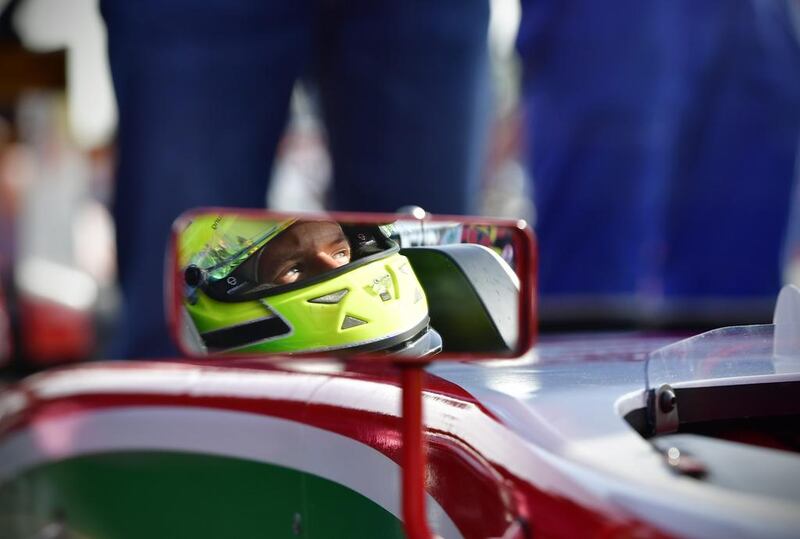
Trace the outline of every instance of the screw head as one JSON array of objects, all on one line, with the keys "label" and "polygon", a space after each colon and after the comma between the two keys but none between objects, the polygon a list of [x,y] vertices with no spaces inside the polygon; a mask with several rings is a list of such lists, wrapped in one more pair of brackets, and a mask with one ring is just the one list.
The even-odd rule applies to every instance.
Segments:
[{"label": "screw head", "polygon": [[659,394],[658,403],[660,411],[665,414],[670,412],[675,409],[676,403],[676,395],[673,389],[669,387],[665,387],[660,390]]}]

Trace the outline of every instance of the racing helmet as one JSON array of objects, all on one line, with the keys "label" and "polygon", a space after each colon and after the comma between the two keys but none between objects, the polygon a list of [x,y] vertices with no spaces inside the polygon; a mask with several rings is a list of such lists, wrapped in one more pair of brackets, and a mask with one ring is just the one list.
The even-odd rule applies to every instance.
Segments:
[{"label": "racing helmet", "polygon": [[[179,234],[178,255],[184,278],[183,303],[204,351],[210,353],[236,352],[303,353],[343,350],[350,352],[382,352],[418,357],[441,351],[441,337],[430,327],[427,298],[408,260],[399,253],[399,246],[390,238],[391,225],[340,225],[331,221],[286,219],[273,221],[232,214],[202,214],[193,217]],[[289,282],[276,282],[265,277],[264,267],[272,253],[271,246],[291,243],[314,228],[313,223],[336,228],[348,245],[349,257],[329,269]]]}]

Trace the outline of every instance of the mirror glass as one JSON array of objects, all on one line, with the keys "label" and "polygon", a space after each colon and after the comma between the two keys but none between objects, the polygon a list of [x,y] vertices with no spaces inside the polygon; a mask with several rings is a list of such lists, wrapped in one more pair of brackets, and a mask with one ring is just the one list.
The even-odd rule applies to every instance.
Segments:
[{"label": "mirror glass", "polygon": [[402,215],[354,214],[309,215],[211,209],[192,211],[178,218],[173,229],[171,277],[171,305],[176,337],[183,352],[192,356],[225,356],[307,354],[366,355],[393,358],[443,357],[470,354],[498,357],[520,356],[531,340],[532,314],[532,236],[523,222],[471,219],[419,219]]}]

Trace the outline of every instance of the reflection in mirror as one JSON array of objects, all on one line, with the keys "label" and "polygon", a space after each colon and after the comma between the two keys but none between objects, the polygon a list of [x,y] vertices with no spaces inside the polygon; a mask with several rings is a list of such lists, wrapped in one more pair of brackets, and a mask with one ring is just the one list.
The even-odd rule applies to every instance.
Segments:
[{"label": "reflection in mirror", "polygon": [[179,278],[174,290],[179,296],[181,348],[193,355],[245,354],[362,353],[412,357],[429,356],[440,352],[485,353],[506,356],[516,353],[520,329],[519,311],[520,281],[513,269],[517,262],[515,234],[522,234],[518,226],[419,220],[403,217],[392,222],[348,221],[247,212],[220,213],[216,211],[190,213],[176,221],[175,240]]}]

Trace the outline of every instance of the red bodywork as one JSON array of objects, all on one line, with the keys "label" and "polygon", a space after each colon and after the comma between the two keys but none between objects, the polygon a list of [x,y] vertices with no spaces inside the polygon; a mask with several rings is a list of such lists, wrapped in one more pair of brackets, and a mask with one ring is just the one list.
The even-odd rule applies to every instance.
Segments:
[{"label": "red bodywork", "polygon": [[[0,436],[55,417],[118,407],[167,406],[195,407],[246,412],[291,420],[339,434],[376,449],[408,470],[422,473],[421,463],[427,460],[424,481],[415,472],[406,476],[409,490],[416,491],[424,483],[426,492],[435,498],[466,538],[521,537],[667,537],[658,530],[627,515],[572,480],[560,481],[559,492],[546,486],[558,472],[542,466],[542,478],[520,476],[509,469],[510,460],[487,458],[477,446],[486,424],[502,422],[490,414],[475,398],[456,385],[426,373],[415,381],[417,369],[401,372],[391,366],[355,364],[343,373],[332,375],[312,375],[331,385],[340,380],[362,384],[379,384],[387,389],[399,387],[404,375],[410,388],[419,382],[426,406],[436,408],[435,426],[427,422],[420,441],[424,447],[424,461],[411,463],[403,455],[403,445],[414,438],[408,437],[413,402],[405,403],[403,417],[341,403],[304,402],[268,398],[240,398],[229,396],[207,396],[191,394],[113,393],[85,387],[68,396],[45,397],[37,394],[36,386],[60,375],[80,379],[82,372],[104,371],[123,381],[128,374],[156,369],[198,372],[229,370],[286,376],[309,377],[307,373],[298,373],[252,360],[195,365],[184,363],[110,363],[52,371],[42,374],[27,390],[25,382],[18,388],[26,393],[28,403],[19,413],[0,424]],[[412,498],[403,515],[411,538],[427,532],[420,499]],[[514,458],[514,451],[509,450],[508,458]],[[452,423],[453,429],[443,426]]]}]

